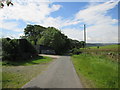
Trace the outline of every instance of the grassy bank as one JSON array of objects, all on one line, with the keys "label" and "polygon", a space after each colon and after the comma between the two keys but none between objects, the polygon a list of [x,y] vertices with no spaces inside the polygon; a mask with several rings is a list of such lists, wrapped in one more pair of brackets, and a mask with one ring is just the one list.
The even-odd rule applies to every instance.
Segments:
[{"label": "grassy bank", "polygon": [[118,63],[114,61],[110,60],[106,57],[102,55],[98,55],[86,54],[82,54],[78,55],[73,55],[72,58],[73,63],[77,72],[79,76],[83,76],[81,77],[83,82],[84,82],[85,86],[91,88],[89,87],[94,88],[117,88],[118,86]]},{"label": "grassy bank", "polygon": [[18,62],[20,63],[14,62],[3,62],[2,71],[2,87],[5,88],[20,88],[28,82],[33,78],[37,76],[37,75],[41,73],[41,71],[45,70],[48,65],[48,63],[52,61],[52,58],[47,57],[43,57],[41,58],[36,58],[35,60],[31,60],[27,62],[28,61],[24,62]]}]

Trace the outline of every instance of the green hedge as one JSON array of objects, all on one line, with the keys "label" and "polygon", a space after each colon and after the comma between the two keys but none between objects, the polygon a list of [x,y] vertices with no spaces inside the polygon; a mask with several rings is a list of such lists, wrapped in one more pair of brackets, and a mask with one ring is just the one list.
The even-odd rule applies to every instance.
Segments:
[{"label": "green hedge", "polygon": [[6,38],[2,38],[2,60],[10,60],[14,61],[19,60],[26,60],[37,56],[37,52],[33,46],[25,39],[14,39]]}]

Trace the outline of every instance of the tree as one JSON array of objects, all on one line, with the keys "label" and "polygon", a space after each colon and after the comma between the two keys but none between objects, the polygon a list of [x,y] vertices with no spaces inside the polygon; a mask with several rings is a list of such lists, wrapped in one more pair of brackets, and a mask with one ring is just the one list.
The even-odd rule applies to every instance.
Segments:
[{"label": "tree", "polygon": [[21,38],[25,38],[29,40],[30,42],[34,42],[34,45],[36,45],[39,38],[41,38],[43,32],[46,28],[39,25],[27,25],[27,26],[24,30],[24,32],[25,36],[21,36]]},{"label": "tree", "polygon": [[82,47],[82,43],[77,40],[68,39],[70,40],[70,49],[77,48],[81,48]]},{"label": "tree", "polygon": [[24,34],[26,35],[21,37],[21,38],[26,39],[32,43],[34,45],[43,45],[51,47],[55,50],[56,54],[61,54],[69,50],[69,49],[78,48],[84,47],[84,43],[82,42],[77,41],[79,40],[73,40],[68,38],[68,37],[61,33],[61,31],[53,27],[50,27],[46,28],[39,25],[26,25],[28,26],[24,29]]},{"label": "tree", "polygon": [[44,32],[42,37],[41,37],[40,41],[42,45],[49,46],[53,48],[55,50],[56,54],[61,54],[66,51],[67,47],[66,49],[67,46],[65,45],[68,45],[67,42],[68,44],[67,40],[67,36],[66,36],[63,34],[57,29],[53,27],[48,27],[46,31]]}]

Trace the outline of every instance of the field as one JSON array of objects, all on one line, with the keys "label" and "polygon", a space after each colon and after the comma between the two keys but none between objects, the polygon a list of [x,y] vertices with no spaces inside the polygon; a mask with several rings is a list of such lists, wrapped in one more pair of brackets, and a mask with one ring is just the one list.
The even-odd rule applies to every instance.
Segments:
[{"label": "field", "polygon": [[80,49],[83,51],[95,51],[93,52],[97,51],[101,51],[112,52],[118,52],[118,50],[120,47],[120,45],[116,45],[118,44],[114,45],[110,45],[102,46],[88,47],[84,48],[86,49],[82,48]]},{"label": "field", "polygon": [[[92,47],[84,49],[81,49],[83,53],[79,55],[73,55],[72,58],[73,63],[78,74],[82,80],[85,86],[85,87],[92,88],[118,88],[118,67],[119,63],[117,59],[118,59],[118,45],[109,45],[107,46],[102,46],[98,48],[96,47]],[[114,54],[114,58],[113,56]],[[109,54],[111,55],[108,55]]]},{"label": "field", "polygon": [[95,55],[101,55],[106,57],[110,59],[111,60],[119,62],[118,56],[119,58],[120,56],[120,51],[119,53],[120,45],[108,45],[104,46],[96,47],[98,46],[94,47],[92,47],[82,48],[79,50],[85,53],[89,53]]},{"label": "field", "polygon": [[28,82],[39,74],[41,73],[41,71],[45,70],[48,65],[48,62],[49,64],[52,60],[53,59],[48,57],[45,57],[41,58],[40,59],[38,58],[34,60],[32,60],[28,62],[23,62],[19,63],[11,62],[7,63],[9,62],[3,62],[2,71],[2,87],[5,88],[20,88]]}]

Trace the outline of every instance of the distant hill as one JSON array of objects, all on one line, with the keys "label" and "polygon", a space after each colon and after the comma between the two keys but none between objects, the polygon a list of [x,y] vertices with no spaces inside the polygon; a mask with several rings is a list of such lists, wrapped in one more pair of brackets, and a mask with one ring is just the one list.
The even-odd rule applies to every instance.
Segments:
[{"label": "distant hill", "polygon": [[[114,45],[119,43],[88,43],[86,44],[87,47],[93,47],[93,46],[105,46],[105,45]],[[120,43],[119,44],[120,44]]]}]

